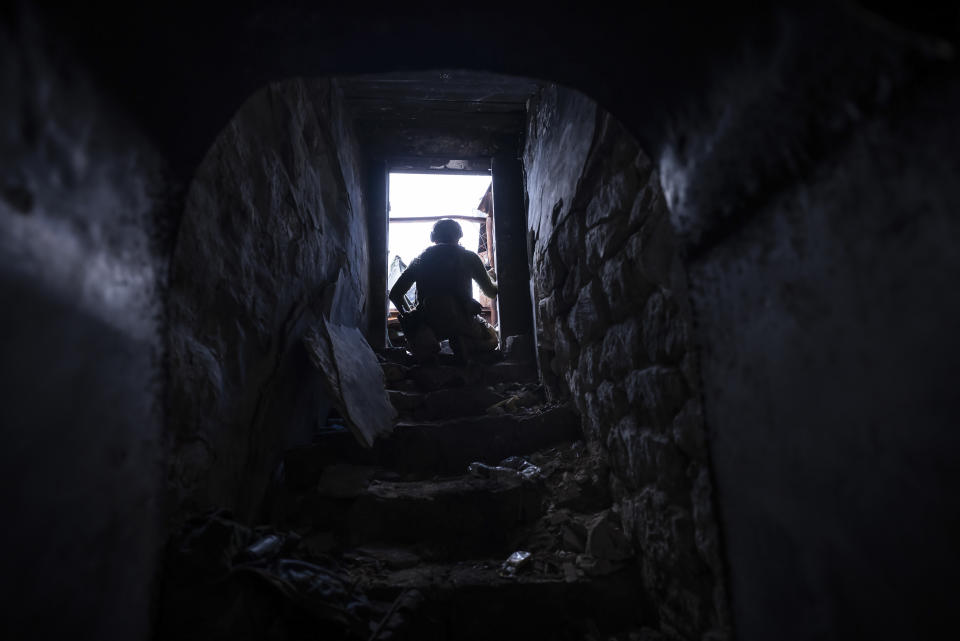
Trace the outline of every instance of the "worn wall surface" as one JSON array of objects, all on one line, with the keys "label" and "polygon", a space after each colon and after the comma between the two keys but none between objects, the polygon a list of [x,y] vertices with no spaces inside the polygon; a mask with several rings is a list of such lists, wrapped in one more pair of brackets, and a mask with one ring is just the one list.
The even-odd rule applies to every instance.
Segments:
[{"label": "worn wall surface", "polygon": [[876,21],[854,20],[831,28],[795,19],[775,34],[776,49],[765,56],[745,57],[740,68],[717,80],[709,108],[688,116],[679,126],[685,137],[666,148],[660,163],[664,187],[689,257],[689,279],[701,352],[706,419],[729,564],[734,619],[739,639],[935,638],[948,629],[957,594],[959,517],[955,362],[960,358],[960,303],[955,282],[960,270],[960,75],[951,46]]},{"label": "worn wall surface", "polygon": [[110,639],[145,638],[157,540],[161,418],[157,403],[158,281],[163,269],[151,239],[158,207],[164,206],[164,166],[156,152],[65,45],[26,11],[13,19],[0,21],[0,330],[0,511],[4,522],[0,546],[0,600],[3,604],[0,637],[11,639],[83,638]]},{"label": "worn wall surface", "polygon": [[730,634],[700,406],[699,374],[690,334],[690,321],[684,275],[656,169],[624,127],[580,93],[553,87],[544,90],[531,105],[525,156],[531,264],[537,310],[537,346],[542,371],[552,396],[570,396],[580,411],[588,444],[610,461],[610,483],[624,527],[634,543],[642,567],[645,586],[658,610],[660,629],[674,639],[725,638]]},{"label": "worn wall surface", "polygon": [[313,427],[326,407],[319,374],[310,363],[300,341],[326,289],[342,272],[344,301],[338,308],[338,322],[362,327],[367,286],[367,236],[357,148],[329,81],[292,80],[269,85],[249,98],[215,141],[191,183],[173,257],[169,309],[170,398],[169,415],[172,455],[169,476],[172,512],[185,514],[213,505],[230,508],[246,519],[254,517],[280,452],[294,443],[308,441]]},{"label": "worn wall surface", "polygon": [[[2,359],[2,513],[6,515],[2,561],[5,638],[25,638],[25,624],[39,637],[144,638],[153,528],[152,478],[160,422],[150,411],[156,273],[144,233],[164,187],[158,159],[141,128],[185,180],[249,92],[277,78],[436,68],[439,50],[447,68],[476,69],[549,79],[587,92],[620,118],[654,158],[688,265],[695,331],[702,361],[704,407],[728,563],[736,637],[741,639],[936,638],[950,628],[957,574],[957,479],[948,466],[957,446],[952,364],[960,359],[954,328],[960,325],[950,277],[956,270],[957,12],[871,2],[751,3],[713,3],[693,11],[683,3],[656,3],[637,21],[589,4],[543,10],[515,5],[510,14],[437,5],[416,16],[401,4],[379,13],[357,3],[318,8],[303,2],[203,3],[186,12],[171,2],[135,3],[7,2],[0,11],[0,106]],[[207,420],[259,379],[209,384],[208,414],[180,424],[186,488],[207,488],[204,470],[235,470],[233,452],[215,461],[208,447],[226,426]],[[577,163],[541,153],[559,172],[540,181],[571,206]],[[691,541],[689,512],[664,500],[653,534],[677,523],[678,541]],[[586,158],[597,124],[588,116],[586,128],[546,147]],[[19,22],[27,5],[54,7],[60,30],[36,30]],[[198,341],[191,366],[218,374],[226,356]],[[557,199],[547,190],[537,206],[537,225],[550,221]],[[248,315],[236,326],[255,353],[262,347]],[[646,547],[668,559],[667,535]],[[550,382],[559,394],[574,380],[565,375]],[[227,482],[215,479],[208,487],[226,495]],[[930,33],[944,34],[953,45],[931,41]]]}]

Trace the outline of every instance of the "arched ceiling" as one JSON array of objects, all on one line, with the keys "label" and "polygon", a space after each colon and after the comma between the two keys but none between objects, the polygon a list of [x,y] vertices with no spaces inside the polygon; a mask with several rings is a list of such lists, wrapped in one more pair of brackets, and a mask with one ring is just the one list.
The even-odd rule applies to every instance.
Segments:
[{"label": "arched ceiling", "polygon": [[665,130],[666,116],[706,86],[712,68],[740,52],[745,43],[770,36],[774,13],[768,3],[645,3],[621,11],[585,3],[572,8],[559,5],[540,7],[521,3],[413,6],[408,4],[322,3],[292,0],[183,3],[147,0],[121,3],[48,3],[45,18],[68,45],[79,53],[104,86],[128,108],[184,178],[188,177],[216,134],[248,96],[267,83],[294,76],[311,77],[449,69],[499,73],[556,82],[583,91],[625,123],[648,149],[654,149]]},{"label": "arched ceiling", "polygon": [[[168,158],[173,172],[186,180],[214,138],[244,100],[267,83],[291,77],[333,77],[455,69],[553,81],[585,93],[620,120],[654,158],[676,137],[679,120],[708,107],[704,99],[728,70],[740,67],[745,59],[763,62],[775,59],[786,30],[802,31],[814,73],[819,40],[845,31],[826,27],[862,20],[858,3],[812,2],[642,2],[616,9],[593,3],[538,5],[527,3],[428,4],[326,3],[304,0],[244,0],[183,3],[169,0],[67,3],[23,0],[0,11],[0,20],[21,20],[16,6],[40,9],[57,46],[62,42],[84,60],[106,91],[114,94]],[[422,123],[425,105],[409,99],[386,106],[387,86],[370,80],[346,82],[344,91],[359,110],[386,108],[366,132],[373,139],[391,122],[409,141]],[[465,114],[472,104],[485,114],[479,130],[492,133],[510,121],[522,87],[501,87],[506,101],[464,99],[455,107]],[[451,116],[439,112],[456,104],[452,87],[426,75],[413,76],[410,81],[438,97],[430,108],[440,123]],[[952,14],[939,12],[920,21],[925,26]],[[790,77],[782,79],[788,88],[796,84]],[[896,23],[909,22],[897,13]]]}]

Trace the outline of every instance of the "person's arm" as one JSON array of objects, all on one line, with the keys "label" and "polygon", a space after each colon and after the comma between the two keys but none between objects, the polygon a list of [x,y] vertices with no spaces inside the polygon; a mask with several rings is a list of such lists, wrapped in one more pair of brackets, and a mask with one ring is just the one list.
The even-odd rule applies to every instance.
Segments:
[{"label": "person's arm", "polygon": [[416,259],[400,276],[394,284],[389,293],[389,299],[397,309],[399,314],[402,315],[409,311],[406,307],[405,295],[413,285],[416,279],[415,267],[417,263]]},{"label": "person's arm", "polygon": [[490,298],[495,298],[498,293],[498,285],[492,281],[484,266],[482,261],[478,255],[473,254],[470,260],[471,268],[471,277],[477,282],[484,294]]}]

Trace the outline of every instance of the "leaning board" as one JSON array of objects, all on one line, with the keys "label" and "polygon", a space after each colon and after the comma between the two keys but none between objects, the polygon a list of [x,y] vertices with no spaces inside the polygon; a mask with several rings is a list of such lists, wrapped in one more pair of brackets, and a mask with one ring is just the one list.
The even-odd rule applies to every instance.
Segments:
[{"label": "leaning board", "polygon": [[314,363],[327,379],[328,389],[334,396],[333,400],[360,444],[370,448],[378,437],[390,433],[393,429],[396,412],[385,389],[383,373],[375,354],[358,328],[341,326],[321,319],[316,329],[309,331],[304,341]]}]

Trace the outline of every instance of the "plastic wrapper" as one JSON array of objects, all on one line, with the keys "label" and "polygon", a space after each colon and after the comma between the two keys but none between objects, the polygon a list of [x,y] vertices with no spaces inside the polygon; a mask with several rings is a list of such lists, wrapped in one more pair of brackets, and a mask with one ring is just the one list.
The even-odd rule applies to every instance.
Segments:
[{"label": "plastic wrapper", "polygon": [[512,553],[502,564],[499,573],[501,576],[508,577],[514,576],[523,569],[529,566],[532,560],[532,554],[527,551],[519,550]]}]

